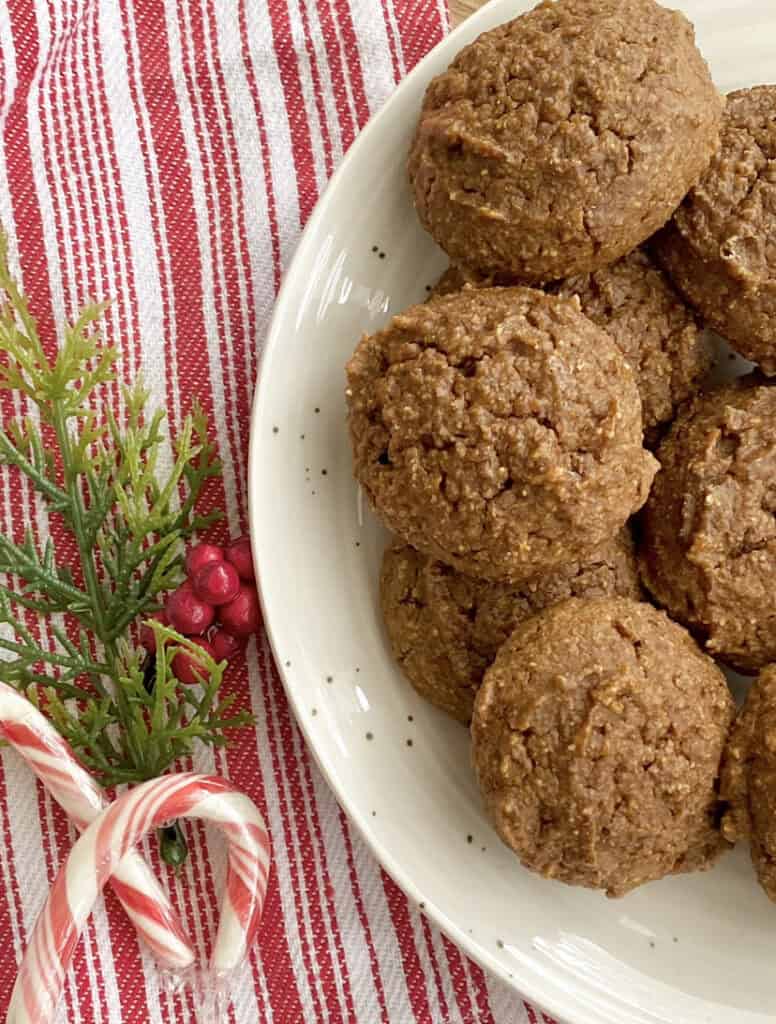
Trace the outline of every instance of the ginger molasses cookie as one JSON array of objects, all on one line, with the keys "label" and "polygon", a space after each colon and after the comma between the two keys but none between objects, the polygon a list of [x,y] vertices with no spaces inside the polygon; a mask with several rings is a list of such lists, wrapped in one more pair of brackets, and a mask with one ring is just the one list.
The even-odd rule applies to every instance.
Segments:
[{"label": "ginger molasses cookie", "polygon": [[721,756],[735,708],[723,674],[684,629],[649,604],[618,598],[587,600],[574,598],[550,608],[520,625],[500,650],[477,695],[472,725],[473,761],[487,811],[501,837],[527,867],[549,878],[606,891],[609,896],[619,896],[644,883],[670,874],[709,867],[726,845],[716,825],[720,809],[716,787]]},{"label": "ginger molasses cookie", "polygon": [[421,223],[455,262],[486,273],[507,272],[525,283],[545,282],[596,269],[622,257],[663,225],[705,170],[717,146],[723,104],[694,41],[693,28],[684,16],[651,0],[558,0],[539,4],[534,10],[487,32],[461,51],[447,70],[432,81],[426,92],[408,162],[412,192]]},{"label": "ginger molasses cookie", "polygon": [[757,363],[768,376],[776,374],[776,155],[776,86],[761,86],[729,94],[722,128],[721,147],[699,184],[690,192],[655,245],[657,255],[678,287],[699,311],[705,321],[725,337],[745,357]]},{"label": "ginger molasses cookie", "polygon": [[721,798],[729,804],[721,823],[723,835],[731,843],[749,839],[752,859],[761,886],[772,901],[776,901],[776,666],[768,665],[754,682],[732,729],[723,759],[721,778]]},{"label": "ginger molasses cookie", "polygon": [[465,724],[471,720],[474,699],[484,673],[494,659],[499,648],[518,624],[545,608],[573,596],[598,597],[618,595],[639,599],[640,590],[632,540],[626,528],[583,561],[571,563],[519,585],[490,582],[463,575],[444,563],[397,541],[384,552],[381,577],[381,607],[392,650],[404,673],[419,694]]},{"label": "ginger molasses cookie", "polygon": [[[711,366],[712,354],[709,338],[694,314],[644,248],[639,248],[611,265],[589,274],[575,276],[550,287],[550,292],[566,297],[578,296],[583,314],[611,335],[634,372],[641,397],[645,435],[650,448],[659,438],[661,428],[672,420],[679,406],[696,392]],[[502,277],[487,277],[464,268],[450,267],[437,283],[431,294],[449,294],[466,286],[481,287],[511,283]]]},{"label": "ginger molasses cookie", "polygon": [[393,318],[385,329],[361,340],[347,367],[349,419],[356,477],[379,516],[404,542],[470,575],[497,580],[521,581],[587,556],[616,533],[645,500],[658,464],[642,446],[641,404],[633,375],[612,339],[579,312],[578,303],[524,288],[469,290],[418,305]]},{"label": "ginger molasses cookie", "polygon": [[643,580],[659,603],[703,640],[708,651],[743,672],[755,672],[776,657],[776,395],[776,387],[750,377],[697,397],[680,415],[656,452],[661,467],[642,517],[642,544],[640,557]]}]

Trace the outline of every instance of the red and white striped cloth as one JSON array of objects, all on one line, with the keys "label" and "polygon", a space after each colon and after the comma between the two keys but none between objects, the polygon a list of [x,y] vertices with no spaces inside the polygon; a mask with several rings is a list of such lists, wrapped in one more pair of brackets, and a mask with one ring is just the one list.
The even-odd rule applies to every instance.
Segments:
[{"label": "red and white striped cloth", "polygon": [[[334,167],[372,112],[447,27],[444,0],[1,0],[0,13],[0,217],[10,236],[11,252],[48,344],[56,345],[58,324],[87,299],[113,296],[106,333],[121,344],[126,380],[142,369],[156,401],[177,423],[196,394],[209,409],[224,465],[223,483],[213,487],[209,499],[227,510],[230,533],[246,529],[247,427],[259,349],[278,285],[305,222]],[[249,648],[246,670],[231,675],[241,705],[253,709],[258,727],[243,733],[226,754],[199,757],[185,768],[228,775],[257,801],[271,830],[275,860],[259,941],[235,994],[232,1022],[364,1024],[537,1024],[548,1019],[487,976],[431,925],[384,874],[349,825],[312,762],[286,703],[264,636]],[[19,960],[58,866],[75,839],[75,831],[14,752],[3,749],[0,788],[0,1015],[4,1015]],[[69,976],[59,1020],[119,1024],[199,1020],[192,998],[161,993],[156,970],[111,894],[90,921]],[[210,952],[226,861],[222,843],[198,825],[190,829],[192,855],[180,879],[162,871],[151,846],[144,846],[196,940],[203,962]],[[51,529],[31,490],[0,474],[0,527],[19,536],[28,525],[42,538]],[[3,419],[20,410],[5,396],[0,411]]]}]

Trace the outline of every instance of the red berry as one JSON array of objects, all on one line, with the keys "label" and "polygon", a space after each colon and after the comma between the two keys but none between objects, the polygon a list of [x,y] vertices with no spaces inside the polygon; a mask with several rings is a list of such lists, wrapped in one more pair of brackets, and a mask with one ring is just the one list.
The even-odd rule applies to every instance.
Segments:
[{"label": "red berry", "polygon": [[192,581],[194,592],[199,599],[213,605],[221,605],[227,603],[237,596],[240,586],[240,580],[235,568],[226,561],[207,563],[194,574]]},{"label": "red berry", "polygon": [[191,579],[198,570],[210,563],[224,561],[224,550],[219,546],[206,543],[200,543],[191,548],[186,554],[185,565],[187,574]]},{"label": "red berry", "polygon": [[223,630],[232,635],[244,639],[257,632],[261,620],[258,596],[255,588],[242,582],[236,597],[230,602],[219,608],[219,621]]},{"label": "red berry", "polygon": [[242,653],[244,645],[242,639],[221,629],[215,632],[211,638],[211,642],[216,660],[220,661],[224,660],[229,661],[240,655]]},{"label": "red berry", "polygon": [[[141,627],[140,634],[140,641],[142,646],[152,655],[156,653],[156,638],[152,628],[144,623]],[[164,610],[152,614],[149,618],[157,621],[164,625],[169,625],[169,620]]]},{"label": "red berry", "polygon": [[186,581],[169,595],[165,605],[165,609],[170,623],[174,629],[186,636],[193,636],[205,633],[212,623],[215,616],[214,607],[197,597],[190,581]]},{"label": "red berry", "polygon": [[[173,659],[171,666],[173,673],[182,684],[191,685],[207,681],[207,669],[203,661],[198,658],[194,653],[187,650],[180,650]],[[214,651],[212,646],[206,639],[196,638],[192,641],[202,648],[210,657],[214,657]]]},{"label": "red berry", "polygon": [[234,566],[241,579],[245,581],[255,581],[255,574],[249,537],[243,536],[230,542],[227,546],[224,553],[226,560]]}]

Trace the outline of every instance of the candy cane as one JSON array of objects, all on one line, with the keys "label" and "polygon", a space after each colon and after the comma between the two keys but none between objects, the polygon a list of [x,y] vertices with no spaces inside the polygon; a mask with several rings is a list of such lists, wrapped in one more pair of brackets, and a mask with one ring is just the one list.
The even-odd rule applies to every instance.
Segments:
[{"label": "candy cane", "polygon": [[225,833],[229,845],[227,883],[211,966],[217,978],[237,967],[245,957],[259,926],[271,861],[269,838],[262,816],[252,801],[223,778],[184,773],[147,781],[123,795],[99,815],[77,840],[60,872],[37,921],[13,991],[6,1024],[51,1024],[66,973],[81,931],[99,893],[125,855],[148,830],[174,818],[191,817],[213,822]]},{"label": "candy cane", "polygon": [[[84,830],[108,804],[105,794],[89,773],[80,765],[68,744],[44,716],[29,701],[10,686],[0,682],[0,735],[14,747],[80,831]],[[133,851],[119,865],[112,880],[113,888],[139,933],[164,965],[175,970],[183,970],[195,961],[194,951],[163,889],[141,855]]]}]

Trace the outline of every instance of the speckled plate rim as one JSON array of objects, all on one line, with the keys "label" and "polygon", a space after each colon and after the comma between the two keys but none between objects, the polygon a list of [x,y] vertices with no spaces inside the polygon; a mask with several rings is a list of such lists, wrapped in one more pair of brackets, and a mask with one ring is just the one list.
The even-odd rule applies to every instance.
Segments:
[{"label": "speckled plate rim", "polygon": [[[546,1012],[570,1024],[721,1024],[737,1017],[736,1024],[768,1024],[776,1020],[774,1015],[739,1011],[732,1007],[686,996],[652,978],[640,978],[646,989],[638,1005],[622,1002],[615,991],[602,992],[598,986],[580,983],[578,976],[569,975],[567,988],[543,973],[536,965],[506,961],[471,935],[436,902],[418,888],[409,869],[397,859],[376,834],[368,816],[356,805],[334,761],[318,741],[305,710],[303,688],[297,685],[296,670],[287,669],[281,654],[273,575],[260,572],[260,595],[267,633],[283,685],[303,735],[323,775],[340,804],[384,869],[416,904],[423,904],[424,912],[475,961]],[[267,414],[268,397],[273,382],[273,361],[283,341],[283,327],[294,320],[292,298],[298,287],[294,277],[313,261],[332,202],[351,166],[371,146],[393,114],[396,97],[417,94],[418,102],[426,83],[460,48],[482,32],[535,5],[521,0],[490,0],[435,47],[399,85],[391,97],[360,133],[336,171],[310,217],[279,293],[263,351],[251,419],[249,465],[249,516],[255,561],[258,566],[266,565],[265,553],[273,541],[269,520],[261,522],[268,503],[260,470],[259,448],[267,443],[271,422]],[[718,10],[729,9],[736,0],[708,0],[708,6]],[[662,1011],[677,996],[680,1001],[670,1018]],[[623,975],[615,985],[632,986],[635,978]],[[612,960],[613,979],[617,978],[619,962]],[[652,995],[657,1005],[656,1013],[650,1008]]]},{"label": "speckled plate rim", "polygon": [[[248,493],[251,536],[255,564],[260,567],[264,564],[262,534],[257,528],[257,510],[263,501],[256,449],[266,435],[264,430],[266,398],[271,385],[273,358],[282,341],[282,326],[292,313],[290,306],[293,288],[293,275],[312,258],[319,243],[319,234],[341,180],[347,177],[350,166],[380,133],[383,123],[393,116],[393,103],[396,96],[419,91],[432,76],[429,68],[438,62],[440,53],[448,53],[448,61],[458,49],[487,29],[507,19],[511,0],[491,0],[445,37],[402,81],[385,104],[362,129],[333,175],[308,220],[293,258],[281,284],[260,360],[258,380],[251,414]],[[577,1024],[600,1024],[600,1016],[580,1015],[578,1002],[559,993],[552,995],[542,989],[542,980],[532,971],[512,972],[417,888],[411,874],[380,841],[370,824],[350,798],[346,783],[317,743],[303,709],[301,692],[294,684],[293,673],[286,668],[278,643],[272,599],[272,581],[259,570],[259,593],[265,626],[275,662],[297,722],[320,770],[341,806],[381,865],[401,889],[417,904],[423,903],[425,913],[474,960],[549,1013]]]}]

